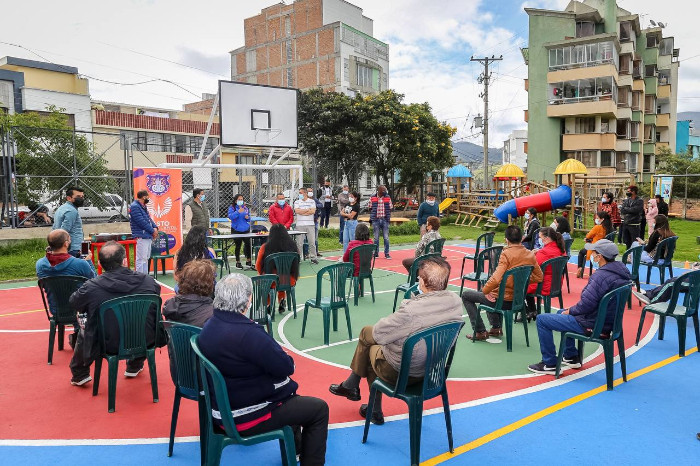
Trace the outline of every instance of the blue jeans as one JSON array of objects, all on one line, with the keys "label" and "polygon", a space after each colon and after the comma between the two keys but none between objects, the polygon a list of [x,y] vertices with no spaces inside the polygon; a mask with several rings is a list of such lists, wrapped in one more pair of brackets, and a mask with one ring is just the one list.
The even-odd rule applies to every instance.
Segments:
[{"label": "blue jeans", "polygon": [[[542,357],[542,359],[547,366],[555,366],[557,358],[557,350],[554,342],[553,331],[570,331],[583,334],[584,330],[579,324],[573,316],[561,314],[564,310],[560,310],[558,314],[541,314],[537,316],[536,323]],[[566,348],[564,352],[564,357],[572,357],[578,355],[574,339],[567,338],[566,343]]]},{"label": "blue jeans", "polygon": [[341,231],[343,242],[343,253],[345,253],[348,247],[349,242],[355,239],[355,232],[358,221],[356,220],[345,220],[344,223],[344,233],[341,229]]},{"label": "blue jeans", "polygon": [[[340,215],[339,216],[339,242],[344,245],[344,249],[346,244],[344,241],[344,230],[346,221],[344,217]],[[354,240],[354,235],[353,238]]]},{"label": "blue jeans", "polygon": [[378,252],[379,244],[379,232],[381,229],[382,233],[384,242],[384,254],[389,256],[389,249],[390,245],[389,240],[389,221],[383,218],[381,219],[377,219],[373,222],[372,226],[374,230],[374,243]]}]

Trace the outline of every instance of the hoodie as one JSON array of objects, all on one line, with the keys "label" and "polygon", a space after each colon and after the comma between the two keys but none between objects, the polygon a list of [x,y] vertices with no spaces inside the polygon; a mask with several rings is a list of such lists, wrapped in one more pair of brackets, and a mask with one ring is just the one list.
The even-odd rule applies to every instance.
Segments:
[{"label": "hoodie", "polygon": [[[631,283],[632,276],[624,263],[618,261],[610,262],[599,268],[591,276],[587,284],[582,291],[580,301],[569,310],[569,314],[575,317],[580,326],[585,330],[593,330],[598,312],[598,306],[604,295],[616,288]],[[603,333],[609,333],[614,323],[616,303],[614,299],[609,302],[606,319],[603,328]]]},{"label": "hoodie", "polygon": [[[211,297],[192,294],[186,295],[178,295],[166,301],[163,307],[163,317],[167,320],[191,325],[202,328],[213,314],[213,301]],[[174,356],[170,356],[170,369],[173,380],[177,380],[175,360]],[[170,344],[168,348],[170,350]]]},{"label": "hoodie", "polygon": [[38,260],[36,264],[36,273],[38,278],[62,275],[81,276],[89,279],[93,278],[97,275],[93,263],[87,260],[77,258],[69,254],[61,254],[47,253],[46,256]]},{"label": "hoodie", "polygon": [[651,225],[655,223],[655,219],[659,212],[657,205],[656,199],[650,199],[648,202],[648,207],[645,211],[645,217],[648,225]]}]

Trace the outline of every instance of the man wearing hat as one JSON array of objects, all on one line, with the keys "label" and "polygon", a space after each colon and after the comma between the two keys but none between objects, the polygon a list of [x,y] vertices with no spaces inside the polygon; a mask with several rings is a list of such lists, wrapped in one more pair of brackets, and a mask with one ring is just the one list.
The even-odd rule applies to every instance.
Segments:
[{"label": "man wearing hat", "polygon": [[421,237],[424,236],[427,231],[427,219],[431,216],[440,217],[439,212],[440,214],[439,207],[436,201],[436,196],[434,192],[430,192],[426,194],[426,199],[419,207],[417,215],[417,221],[420,228],[420,233]]},{"label": "man wearing hat", "polygon": [[[555,375],[557,355],[557,349],[554,344],[553,331],[570,331],[583,334],[592,331],[597,317],[599,304],[604,295],[616,288],[631,283],[631,275],[624,263],[614,260],[619,252],[616,244],[606,239],[602,239],[595,243],[586,243],[585,249],[592,251],[591,260],[599,266],[596,272],[590,276],[589,281],[582,291],[579,302],[567,310],[563,309],[556,314],[543,314],[538,316],[536,322],[542,356],[542,361],[528,366],[530,372]],[[562,365],[569,368],[578,369],[582,364],[582,355],[579,356],[574,340],[569,338],[566,342],[566,348],[563,355]],[[609,302],[606,319],[602,333],[609,334],[614,323],[616,303],[614,299]]]}]

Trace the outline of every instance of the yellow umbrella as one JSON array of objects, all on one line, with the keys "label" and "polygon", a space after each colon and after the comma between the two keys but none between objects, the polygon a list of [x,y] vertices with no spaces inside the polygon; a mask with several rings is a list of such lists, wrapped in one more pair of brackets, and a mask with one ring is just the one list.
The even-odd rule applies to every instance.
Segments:
[{"label": "yellow umbrella", "polygon": [[521,168],[514,164],[510,163],[504,165],[495,173],[494,178],[521,178],[525,177],[525,175]]},{"label": "yellow umbrella", "polygon": [[555,170],[553,174],[556,175],[584,174],[588,174],[587,167],[581,162],[575,159],[567,159],[559,164]]}]

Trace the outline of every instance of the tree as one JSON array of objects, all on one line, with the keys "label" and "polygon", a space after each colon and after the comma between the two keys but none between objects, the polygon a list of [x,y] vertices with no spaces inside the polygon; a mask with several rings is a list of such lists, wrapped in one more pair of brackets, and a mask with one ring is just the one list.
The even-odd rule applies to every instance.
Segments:
[{"label": "tree", "polygon": [[[662,149],[656,157],[657,161],[657,167],[656,172],[659,174],[680,175],[693,174],[700,174],[700,159],[693,159],[692,154],[686,153],[673,154],[667,149]],[[700,176],[690,178],[682,177],[674,178],[672,194],[676,197],[680,197],[684,195],[687,182],[688,194],[688,198],[700,198]]]}]

